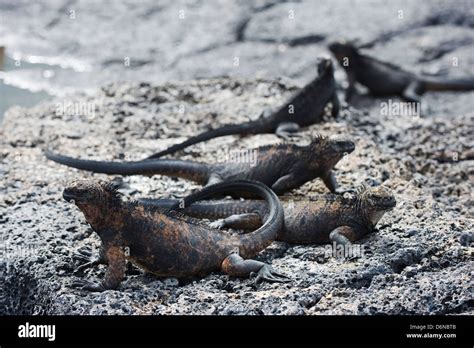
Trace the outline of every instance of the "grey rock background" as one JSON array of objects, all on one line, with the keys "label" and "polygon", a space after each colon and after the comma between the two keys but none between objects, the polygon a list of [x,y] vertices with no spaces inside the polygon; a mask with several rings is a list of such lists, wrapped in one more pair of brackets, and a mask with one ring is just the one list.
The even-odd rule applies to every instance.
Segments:
[{"label": "grey rock background", "polygon": [[[325,48],[327,41],[339,38],[353,39],[365,44],[380,43],[375,48],[381,50],[380,58],[413,68],[413,61],[418,66],[426,65],[439,55],[446,58],[472,43],[471,29],[474,25],[474,8],[469,0],[393,1],[363,0],[301,1],[292,2],[270,0],[238,1],[216,0],[205,1],[183,0],[144,1],[124,0],[119,1],[65,0],[50,1],[0,0],[0,42],[5,46],[7,54],[25,60],[37,57],[50,64],[63,66],[44,77],[41,71],[31,69],[9,72],[11,83],[30,85],[56,95],[75,90],[90,89],[112,81],[145,81],[160,83],[175,79],[209,78],[225,75],[241,77],[288,77],[303,82],[314,76],[314,60],[317,55],[328,54]],[[452,62],[440,60],[435,68],[450,68]],[[429,60],[421,65],[418,60],[421,56]],[[239,65],[235,66],[235,58],[239,58]],[[129,67],[123,64],[129,58]]]},{"label": "grey rock background", "polygon": [[[362,183],[387,185],[395,192],[399,205],[381,220],[378,231],[360,242],[368,252],[363,258],[352,260],[322,257],[324,246],[294,246],[276,242],[257,257],[293,277],[291,284],[264,284],[255,290],[252,280],[231,278],[219,273],[181,285],[176,279],[159,279],[131,271],[119,290],[93,294],[69,288],[76,265],[72,254],[82,247],[97,251],[99,239],[84,222],[82,214],[60,198],[65,182],[78,178],[112,178],[71,169],[46,161],[41,152],[46,147],[74,156],[95,159],[138,159],[207,128],[257,117],[265,106],[278,106],[302,83],[315,76],[314,60],[319,55],[329,55],[324,45],[333,38],[349,37],[367,45],[367,52],[413,71],[452,76],[474,75],[473,38],[473,7],[469,1],[361,1],[340,0],[324,2],[229,1],[184,2],[108,1],[105,5],[90,1],[0,2],[2,21],[0,36],[8,49],[27,56],[60,57],[69,67],[40,82],[47,91],[62,97],[29,109],[14,107],[7,112],[0,131],[0,252],[0,312],[22,314],[377,314],[473,314],[473,272],[472,251],[473,229],[472,160],[441,164],[434,158],[456,152],[461,158],[473,149],[473,93],[428,93],[425,99],[431,110],[429,117],[387,116],[380,114],[381,99],[359,97],[352,107],[345,106],[341,118],[308,128],[297,141],[304,144],[315,134],[350,134],[357,141],[357,150],[341,162],[336,175],[343,186],[353,187]],[[157,176],[124,178],[124,194],[130,196],[181,197],[199,186],[180,180]],[[249,148],[280,141],[272,134],[252,137],[224,137],[185,150],[183,158],[214,162],[223,159],[223,148]],[[93,117],[75,113],[58,116],[58,102],[90,103],[96,110]],[[287,195],[286,199],[296,199],[327,191],[317,179]],[[85,271],[80,277],[103,277],[104,266]],[[97,86],[103,86],[87,96],[81,92]],[[339,70],[337,76],[342,85],[346,76]],[[130,57],[130,67],[123,66],[124,57]],[[26,73],[23,81],[38,82]],[[64,97],[60,91],[79,90]],[[459,66],[452,66],[453,57],[459,59]],[[71,9],[75,11],[75,19],[69,18]],[[237,56],[240,66],[233,66]],[[291,10],[296,18],[288,19]],[[184,20],[178,17],[184,9]]]}]

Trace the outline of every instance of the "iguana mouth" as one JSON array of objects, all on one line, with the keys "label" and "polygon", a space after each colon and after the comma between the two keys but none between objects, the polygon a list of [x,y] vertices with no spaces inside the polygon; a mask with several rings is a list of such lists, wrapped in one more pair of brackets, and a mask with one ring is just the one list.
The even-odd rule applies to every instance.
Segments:
[{"label": "iguana mouth", "polygon": [[337,147],[336,151],[341,154],[345,154],[344,155],[352,153],[355,149],[355,144],[352,142],[346,142],[342,143],[339,143],[336,145]]},{"label": "iguana mouth", "polygon": [[387,198],[383,198],[381,202],[381,206],[385,207],[384,208],[384,209],[389,210],[393,209],[396,205],[396,199],[393,197],[385,197]]},{"label": "iguana mouth", "polygon": [[63,192],[63,200],[64,198],[67,202],[74,203],[77,198],[77,195],[76,195],[69,190],[65,189]]},{"label": "iguana mouth", "polygon": [[347,144],[346,144],[344,148],[344,152],[348,153],[352,153],[355,149],[355,144],[353,143],[349,143]]}]

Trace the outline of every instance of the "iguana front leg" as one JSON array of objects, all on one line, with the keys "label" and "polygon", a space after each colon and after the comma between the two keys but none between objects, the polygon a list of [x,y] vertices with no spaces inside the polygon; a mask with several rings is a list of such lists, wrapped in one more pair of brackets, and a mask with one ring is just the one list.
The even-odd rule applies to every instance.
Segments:
[{"label": "iguana front leg", "polygon": [[85,262],[76,268],[73,272],[74,273],[78,273],[84,270],[84,269],[99,265],[100,264],[107,264],[107,261],[105,256],[103,247],[101,247],[99,252],[99,256],[95,258],[93,258],[92,253],[90,250],[78,250],[73,256],[73,258],[80,261]]},{"label": "iguana front leg", "polygon": [[334,95],[331,102],[332,102],[332,106],[331,115],[335,118],[339,115],[340,109],[340,102],[338,96],[336,92],[334,92]]},{"label": "iguana front leg", "polygon": [[253,230],[257,229],[262,226],[262,220],[261,216],[257,213],[247,213],[245,214],[237,214],[231,215],[225,218],[214,221],[209,226],[213,228],[221,229],[225,227],[236,229],[249,230]]},{"label": "iguana front leg", "polygon": [[353,193],[355,191],[352,189],[346,189],[340,188],[337,182],[336,177],[333,171],[331,169],[327,172],[321,177],[326,187],[333,193],[339,194],[343,194],[347,192]]},{"label": "iguana front leg", "polygon": [[345,245],[352,245],[352,241],[348,238],[353,235],[355,231],[349,226],[340,226],[335,229],[330,233],[329,238],[331,242],[335,242],[336,244]]},{"label": "iguana front leg", "polygon": [[405,101],[417,103],[420,105],[420,116],[425,116],[429,114],[430,110],[426,103],[422,103],[422,95],[424,91],[423,84],[419,81],[413,81],[408,85],[402,93],[401,96]]},{"label": "iguana front leg", "polygon": [[325,173],[324,173],[322,177],[321,177],[326,187],[333,193],[338,193],[338,185],[334,172],[331,170],[329,170]]},{"label": "iguana front leg", "polygon": [[274,192],[278,195],[280,195],[293,188],[298,187],[301,183],[302,182],[306,182],[306,180],[302,180],[302,178],[296,176],[293,172],[279,178],[271,187]]},{"label": "iguana front leg", "polygon": [[215,184],[216,184],[223,181],[223,180],[218,174],[212,173],[211,173],[207,182],[205,186],[209,186]]},{"label": "iguana front leg", "polygon": [[297,133],[300,129],[301,128],[297,123],[293,122],[284,122],[279,124],[275,132],[276,135],[288,141],[289,140],[297,134],[294,133]]},{"label": "iguana front leg", "polygon": [[[340,226],[332,231],[329,236],[330,241],[339,245],[345,246],[345,247],[353,245],[353,242],[361,238],[362,237],[361,232],[349,226]],[[356,252],[351,248],[348,249],[344,248],[345,252],[347,252],[344,257],[351,259],[357,258],[361,256],[360,252]]]},{"label": "iguana front leg", "polygon": [[352,72],[347,72],[348,86],[346,90],[345,96],[345,100],[348,104],[356,92],[356,78],[354,73]]},{"label": "iguana front leg", "polygon": [[402,91],[401,97],[407,101],[421,103],[422,86],[420,82],[418,81],[413,81],[406,87],[404,91]]},{"label": "iguana front leg", "polygon": [[223,272],[235,277],[249,277],[253,273],[257,273],[257,276],[255,280],[257,284],[260,282],[265,280],[271,282],[281,282],[279,283],[289,282],[290,280],[287,276],[274,270],[271,266],[262,262],[257,261],[253,260],[245,260],[240,256],[235,253],[230,255],[222,262],[221,269]]},{"label": "iguana front leg", "polygon": [[112,246],[107,248],[106,247],[105,255],[108,262],[108,266],[105,277],[104,281],[100,283],[98,282],[82,279],[75,280],[72,284],[72,286],[78,288],[95,292],[100,292],[109,289],[114,289],[118,287],[124,276],[126,267],[126,259],[124,251],[121,247],[117,246]]}]

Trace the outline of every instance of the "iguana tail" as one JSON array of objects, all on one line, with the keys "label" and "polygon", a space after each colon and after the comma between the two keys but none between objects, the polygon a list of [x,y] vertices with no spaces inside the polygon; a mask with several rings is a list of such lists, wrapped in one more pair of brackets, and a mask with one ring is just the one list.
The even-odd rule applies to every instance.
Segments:
[{"label": "iguana tail", "polygon": [[277,237],[278,232],[282,229],[284,217],[283,209],[277,195],[265,185],[259,182],[255,182],[246,180],[231,181],[223,182],[208,186],[195,193],[188,196],[171,206],[170,209],[178,209],[183,206],[186,207],[197,201],[208,198],[214,195],[225,193],[234,195],[243,192],[250,192],[255,194],[266,201],[268,205],[268,214],[266,220],[262,226],[253,232],[244,235],[240,237],[240,243],[239,254],[244,258],[252,257],[265,248]]},{"label": "iguana tail", "polygon": [[474,77],[469,78],[449,79],[428,78],[423,79],[425,86],[425,90],[438,91],[444,91],[448,90],[459,91],[463,91],[474,90]]},{"label": "iguana tail", "polygon": [[257,121],[252,121],[238,125],[234,125],[234,124],[222,126],[222,127],[204,132],[196,136],[194,136],[181,143],[176,144],[164,150],[154,154],[146,158],[146,160],[158,158],[167,155],[174,153],[195,144],[216,138],[229,135],[244,134],[255,134],[273,131],[270,129],[266,129],[270,127],[266,123],[256,120]]},{"label": "iguana tail", "polygon": [[[195,218],[216,219],[226,218],[232,215],[259,212],[266,212],[265,202],[260,200],[249,200],[241,201],[234,199],[222,200],[202,201],[194,203],[186,207],[181,211],[185,214]],[[153,207],[168,209],[180,202],[176,199],[165,199],[143,198],[139,198],[138,201],[144,205]]]},{"label": "iguana tail", "polygon": [[175,176],[194,181],[200,184],[205,184],[208,180],[210,173],[210,166],[203,163],[179,160],[155,160],[145,161],[123,162],[110,162],[104,161],[84,160],[61,155],[45,151],[45,156],[49,159],[55,162],[71,167],[92,172],[108,174],[129,175],[145,175],[149,176],[156,175],[160,175]]}]

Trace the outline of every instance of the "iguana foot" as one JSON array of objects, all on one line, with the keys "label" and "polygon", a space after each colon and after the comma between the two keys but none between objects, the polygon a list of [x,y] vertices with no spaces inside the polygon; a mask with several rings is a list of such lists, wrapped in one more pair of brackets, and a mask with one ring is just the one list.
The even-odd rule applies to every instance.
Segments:
[{"label": "iguana foot", "polygon": [[72,256],[74,260],[77,260],[81,262],[87,262],[91,261],[92,253],[92,251],[88,249],[79,249]]},{"label": "iguana foot", "polygon": [[225,219],[220,219],[215,221],[214,221],[209,224],[209,225],[211,228],[220,229],[224,228],[226,226]]},{"label": "iguana foot", "polygon": [[354,189],[342,188],[338,188],[333,192],[336,194],[344,195],[345,194],[355,194],[356,192],[356,190]]},{"label": "iguana foot", "polygon": [[84,263],[76,268],[71,272],[75,274],[81,272],[87,268],[89,268],[95,265],[96,262],[94,261],[91,261]]},{"label": "iguana foot", "polygon": [[77,279],[72,282],[71,287],[76,288],[78,288],[82,290],[86,290],[94,292],[101,292],[106,290],[102,283],[92,281],[83,279]]},{"label": "iguana foot", "polygon": [[291,122],[284,122],[279,125],[276,130],[275,133],[278,137],[282,138],[286,141],[290,141],[294,138],[298,138],[302,137],[297,133],[300,129],[300,127],[297,123]]},{"label": "iguana foot", "polygon": [[258,272],[256,277],[255,282],[256,285],[264,281],[273,282],[284,283],[289,282],[292,280],[290,278],[285,275],[274,270],[272,266],[268,265],[264,265]]},{"label": "iguana foot", "polygon": [[74,269],[73,273],[75,274],[80,272],[87,268],[89,268],[97,265],[100,264],[100,260],[98,259],[97,259],[85,263],[79,266],[75,269]]},{"label": "iguana foot", "polygon": [[81,249],[79,250],[73,254],[73,259],[74,259],[82,263],[83,263],[74,270],[73,273],[77,273],[87,268],[89,268],[97,265],[104,262],[103,261],[101,257],[93,259],[92,256],[92,251],[85,249]]},{"label": "iguana foot", "polygon": [[300,135],[288,132],[284,132],[282,131],[276,134],[276,135],[285,141],[289,142],[293,140],[301,137]]}]

